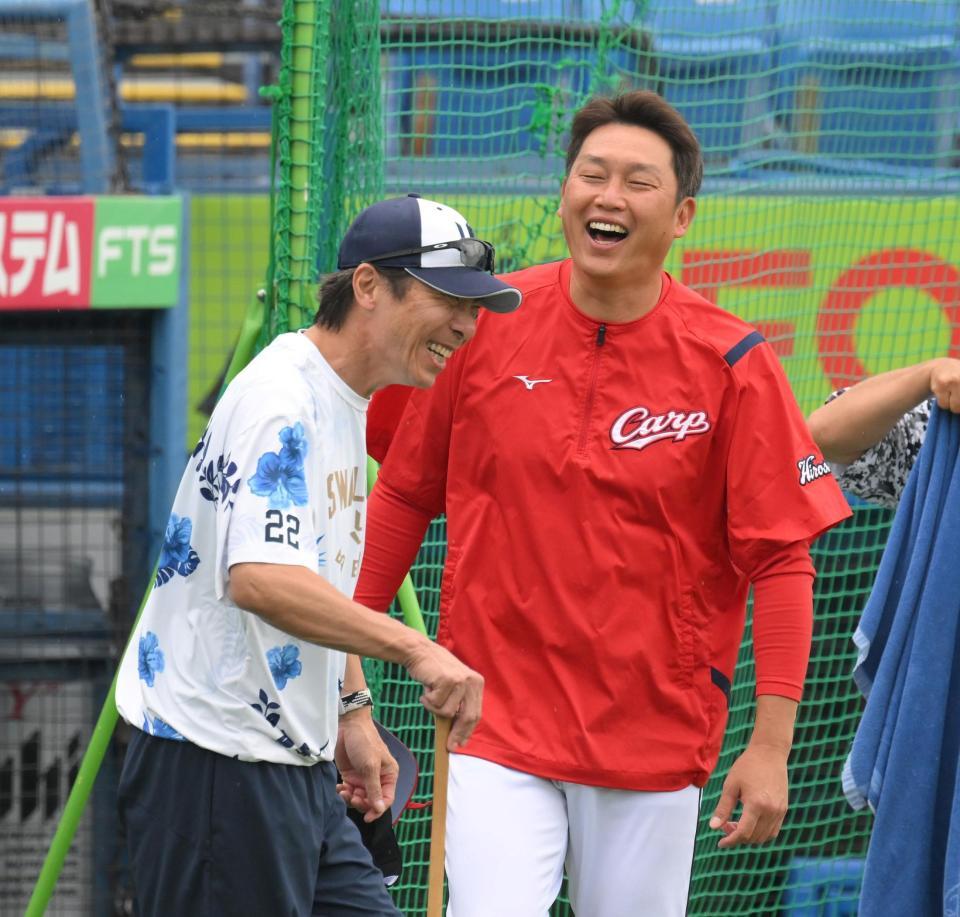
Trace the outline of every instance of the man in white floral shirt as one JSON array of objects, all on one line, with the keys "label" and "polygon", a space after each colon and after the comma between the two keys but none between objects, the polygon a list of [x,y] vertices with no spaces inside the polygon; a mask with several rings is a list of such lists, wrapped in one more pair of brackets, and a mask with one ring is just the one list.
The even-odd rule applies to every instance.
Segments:
[{"label": "man in white floral shirt", "polygon": [[120,797],[141,917],[398,914],[336,790],[339,767],[345,796],[373,822],[391,804],[398,771],[374,724],[358,656],[367,655],[402,664],[424,687],[423,705],[434,714],[454,718],[450,746],[464,742],[480,717],[483,679],[447,651],[397,622],[351,601],[365,544],[365,416],[370,393],[391,383],[430,387],[451,354],[473,336],[479,306],[503,313],[518,307],[521,294],[493,276],[493,247],[475,238],[459,212],[411,195],[374,204],[359,216],[343,238],[337,272],[325,280],[314,325],[302,332],[280,335],[230,383],[190,459],[174,501],[151,593],[122,661],[117,684],[117,708],[134,729],[121,777]]},{"label": "man in white floral shirt", "polygon": [[933,398],[944,409],[960,414],[960,359],[938,358],[873,376],[850,388],[834,392],[826,402],[809,416],[808,425],[815,441],[829,461],[841,487],[859,498],[890,508],[896,507],[925,438]]}]

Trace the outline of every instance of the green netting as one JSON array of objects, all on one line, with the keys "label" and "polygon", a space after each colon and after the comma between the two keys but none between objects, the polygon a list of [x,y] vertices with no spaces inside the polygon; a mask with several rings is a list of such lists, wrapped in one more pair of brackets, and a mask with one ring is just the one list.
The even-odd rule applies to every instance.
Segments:
[{"label": "green netting", "polygon": [[383,151],[380,86],[378,8],[375,0],[349,0],[343,3],[286,0],[281,21],[283,36],[278,85],[267,90],[276,107],[274,129],[279,169],[276,182],[271,231],[274,249],[266,286],[272,299],[260,344],[283,332],[310,324],[316,308],[315,290],[318,274],[335,269],[338,243],[354,215],[383,194]]},{"label": "green netting", "polygon": [[[281,150],[289,165],[275,227],[277,301],[273,307],[270,334],[310,319],[309,295],[317,270],[330,269],[341,232],[359,208],[384,193],[420,192],[462,209],[480,235],[496,243],[501,269],[508,270],[565,254],[556,213],[569,117],[590,94],[634,87],[655,87],[678,107],[702,138],[707,176],[692,230],[670,253],[669,271],[757,326],[779,353],[803,409],[808,412],[834,388],[866,375],[933,356],[960,353],[958,107],[957,3],[943,0],[610,0],[386,0],[381,7],[365,2],[287,4],[281,89],[307,88],[306,99],[283,108]],[[862,707],[850,676],[855,653],[850,639],[873,579],[891,519],[889,511],[857,505],[854,517],[817,543],[816,625],[808,685],[791,762],[792,807],[779,840],[763,849],[721,852],[706,825],[724,774],[750,735],[753,671],[749,628],[736,674],[726,741],[715,778],[705,789],[691,892],[691,915],[853,914],[857,895],[857,864],[866,850],[871,818],[851,812],[842,798],[838,776]],[[392,665],[369,667],[379,698],[380,717],[415,751],[422,769],[417,799],[431,795],[432,724],[418,703],[419,689]],[[424,912],[430,811],[410,810],[398,826],[407,864],[395,898],[405,914]],[[435,633],[445,524],[435,521],[413,572],[428,629]],[[286,316],[282,304],[302,301],[302,312]],[[298,12],[313,12],[312,26],[297,25]],[[554,913],[570,912],[563,898]]]}]

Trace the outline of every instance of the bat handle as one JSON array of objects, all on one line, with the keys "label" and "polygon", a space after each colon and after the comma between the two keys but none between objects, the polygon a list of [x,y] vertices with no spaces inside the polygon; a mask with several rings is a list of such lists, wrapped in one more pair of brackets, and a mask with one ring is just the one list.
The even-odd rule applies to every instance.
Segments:
[{"label": "bat handle", "polygon": [[431,830],[431,835],[428,882],[427,917],[442,917],[443,899],[447,789],[449,757],[447,743],[452,720],[442,717],[435,717],[434,773]]}]

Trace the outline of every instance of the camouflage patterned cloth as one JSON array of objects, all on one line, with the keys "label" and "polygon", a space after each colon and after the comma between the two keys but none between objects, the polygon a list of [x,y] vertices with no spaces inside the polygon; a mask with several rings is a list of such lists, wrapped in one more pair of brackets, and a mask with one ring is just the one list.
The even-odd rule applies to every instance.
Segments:
[{"label": "camouflage patterned cloth", "polygon": [[[863,453],[861,457],[849,465],[831,463],[832,470],[843,490],[866,501],[890,508],[896,508],[925,438],[930,417],[932,400],[920,404],[904,414],[884,438]],[[835,392],[827,399],[827,403],[842,395],[847,389],[843,388]]]}]

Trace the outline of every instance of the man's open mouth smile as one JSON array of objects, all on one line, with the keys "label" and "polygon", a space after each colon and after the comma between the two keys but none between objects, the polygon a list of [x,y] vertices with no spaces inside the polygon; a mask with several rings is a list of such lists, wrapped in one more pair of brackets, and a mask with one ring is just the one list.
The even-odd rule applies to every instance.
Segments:
[{"label": "man's open mouth smile", "polygon": [[599,244],[610,245],[616,244],[624,240],[628,236],[628,231],[624,226],[613,222],[592,220],[587,225],[587,232],[591,239]]}]

